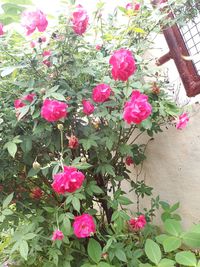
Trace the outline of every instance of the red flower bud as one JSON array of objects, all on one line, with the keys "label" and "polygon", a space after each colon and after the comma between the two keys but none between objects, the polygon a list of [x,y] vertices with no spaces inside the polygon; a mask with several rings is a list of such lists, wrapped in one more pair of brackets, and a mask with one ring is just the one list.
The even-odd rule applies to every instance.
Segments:
[{"label": "red flower bud", "polygon": [[72,149],[76,149],[79,145],[79,142],[77,137],[72,135],[68,140],[69,141],[68,146],[68,147]]}]

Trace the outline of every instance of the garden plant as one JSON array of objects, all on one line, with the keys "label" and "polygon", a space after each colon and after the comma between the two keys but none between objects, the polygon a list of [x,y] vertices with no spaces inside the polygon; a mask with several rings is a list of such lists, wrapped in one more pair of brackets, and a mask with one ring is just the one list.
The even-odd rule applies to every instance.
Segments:
[{"label": "garden plant", "polygon": [[[158,197],[153,197],[153,189],[144,183],[142,176],[134,175],[133,169],[141,169],[146,158],[145,153],[148,143],[142,143],[140,137],[148,136],[151,141],[157,133],[161,133],[168,126],[175,126],[178,131],[183,129],[189,121],[189,115],[180,109],[167,94],[166,86],[157,67],[144,55],[153,44],[152,32],[159,33],[168,22],[167,15],[168,4],[159,3],[163,8],[153,6],[149,3],[133,2],[114,8],[112,14],[105,15],[104,3],[99,1],[94,13],[90,15],[86,5],[73,1],[64,1],[65,13],[59,15],[58,21],[47,16],[44,11],[34,9],[29,0],[20,0],[12,1],[4,0],[2,6],[4,13],[0,15],[1,78],[0,83],[0,199],[0,266],[63,267],[144,267],[200,266],[198,250],[200,246],[200,225],[194,225],[188,232],[182,229],[179,216],[176,212],[180,204],[169,205]],[[162,209],[163,232],[152,223],[158,208]],[[140,200],[145,197],[151,198],[151,208],[140,208]],[[57,25],[50,26],[50,19]]]}]

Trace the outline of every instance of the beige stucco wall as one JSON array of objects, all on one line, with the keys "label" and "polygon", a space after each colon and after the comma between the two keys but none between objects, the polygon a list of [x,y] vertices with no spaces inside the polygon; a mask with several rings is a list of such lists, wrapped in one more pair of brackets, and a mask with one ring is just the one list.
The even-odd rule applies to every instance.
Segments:
[{"label": "beige stucco wall", "polygon": [[[170,203],[180,202],[181,205],[179,209],[180,214],[183,220],[183,226],[187,228],[192,225],[193,222],[200,222],[200,122],[200,105],[196,104],[191,107],[190,117],[190,121],[187,127],[183,130],[178,130],[174,127],[169,127],[168,131],[164,128],[164,132],[156,135],[154,140],[149,142],[146,152],[147,158],[144,164],[142,173],[139,178],[145,180],[146,184],[154,188],[154,196],[159,195],[161,199]],[[141,207],[149,206],[149,198],[141,201]],[[133,166],[131,167],[132,173],[132,179],[136,179],[137,170]],[[146,137],[142,137],[139,141],[142,143],[149,139]],[[134,194],[130,192],[130,197],[134,200]],[[133,205],[133,209],[136,210],[136,205]],[[128,187],[125,185],[126,191],[128,191]]]}]

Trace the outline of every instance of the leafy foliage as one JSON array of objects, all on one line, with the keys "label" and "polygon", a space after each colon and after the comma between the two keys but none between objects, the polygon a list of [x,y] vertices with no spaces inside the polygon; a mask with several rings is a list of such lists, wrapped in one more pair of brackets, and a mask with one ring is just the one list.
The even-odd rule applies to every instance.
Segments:
[{"label": "leafy foliage", "polygon": [[[141,198],[152,196],[153,189],[133,175],[126,161],[127,156],[133,160],[131,167],[137,166],[142,169],[147,145],[139,142],[139,137],[146,134],[151,139],[157,133],[162,132],[164,125],[171,124],[180,111],[163,90],[164,85],[159,80],[158,69],[151,66],[150,61],[144,58],[144,54],[152,43],[151,31],[159,32],[160,28],[159,24],[167,16],[147,5],[143,5],[140,12],[128,12],[125,7],[120,7],[106,20],[101,16],[104,6],[103,2],[98,2],[91,29],[86,36],[79,36],[73,32],[70,17],[60,16],[58,25],[48,32],[47,43],[41,43],[41,34],[31,35],[36,40],[36,46],[31,48],[26,38],[14,31],[1,37],[0,42],[1,73],[0,90],[1,103],[0,116],[0,186],[2,204],[0,211],[0,260],[17,266],[66,267],[74,266],[79,267],[157,266],[162,267],[174,266],[175,261],[182,264],[183,258],[188,258],[187,262],[197,265],[197,260],[192,253],[180,254],[182,244],[192,247],[199,247],[199,229],[184,233],[179,222],[180,218],[175,212],[179,204],[171,206],[160,201],[159,197],[152,199],[150,209],[141,210],[139,204]],[[124,46],[133,52],[137,65],[137,71],[127,82],[115,81],[111,78],[111,72],[108,62],[113,51]],[[135,88],[147,95],[152,108],[151,116],[139,124],[126,125],[122,117],[124,105]],[[62,195],[56,194],[51,185],[54,175],[63,171],[63,165],[72,166],[83,172],[86,178],[82,187],[74,192]],[[83,113],[82,100],[91,98],[93,88],[100,83],[109,83],[113,93],[108,100],[100,104],[95,103],[95,112],[88,117]],[[58,100],[68,104],[67,118],[54,122],[48,122],[41,118],[41,106],[45,99]],[[78,239],[74,234],[73,227],[74,218],[83,213],[91,214],[95,220],[96,230],[92,237]],[[3,11],[0,20],[6,24],[18,22],[22,11],[30,4],[30,0],[18,0],[14,3],[4,0]],[[130,228],[129,219],[144,213],[149,223],[142,232]],[[161,205],[164,210],[162,217],[166,234],[160,235],[151,223],[156,211]],[[13,104],[16,99],[20,99],[31,93],[35,94],[33,101],[24,100],[24,105],[16,109]],[[51,241],[52,233],[58,227],[64,235],[64,240]],[[51,51],[49,67],[44,64],[42,53],[47,49]],[[74,149],[69,146],[69,138],[74,135],[78,140],[78,146]],[[128,184],[132,198],[128,197],[123,189],[124,181]],[[94,49],[98,39],[102,43],[101,50]],[[124,17],[124,25],[119,25],[120,15]],[[156,93],[152,88],[155,84],[160,88]],[[70,12],[75,7],[69,4]],[[137,204],[133,201],[136,196]],[[71,0],[72,5],[76,2]]]}]

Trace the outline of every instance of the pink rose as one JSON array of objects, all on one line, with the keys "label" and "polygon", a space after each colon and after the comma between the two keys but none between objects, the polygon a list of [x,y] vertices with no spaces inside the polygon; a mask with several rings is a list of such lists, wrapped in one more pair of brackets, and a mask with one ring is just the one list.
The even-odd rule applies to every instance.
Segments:
[{"label": "pink rose", "polygon": [[131,3],[129,3],[126,5],[126,9],[129,10],[139,11],[141,6],[141,4],[139,3],[133,3],[135,4]]},{"label": "pink rose", "polygon": [[54,175],[54,180],[52,184],[52,186],[55,192],[56,192],[59,194],[66,194],[64,193],[69,192],[71,193],[75,191],[81,187],[85,178],[84,174],[76,169],[77,168],[73,167],[64,166],[64,172],[60,173]]},{"label": "pink rose", "polygon": [[84,214],[80,216],[76,216],[73,224],[74,234],[79,238],[84,238],[89,237],[95,233],[96,231],[96,226],[94,220],[92,216],[88,214]]},{"label": "pink rose", "polygon": [[144,228],[146,224],[146,219],[144,215],[140,215],[139,217],[129,220],[129,224],[133,230],[137,231]]},{"label": "pink rose", "polygon": [[34,41],[31,41],[30,43],[30,47],[33,48],[35,48],[36,44]]},{"label": "pink rose", "polygon": [[183,113],[183,114],[179,116],[179,119],[177,123],[176,122],[176,127],[177,129],[181,129],[185,128],[189,120],[189,118],[187,114],[188,113]]},{"label": "pink rose", "polygon": [[106,102],[104,101],[108,100],[111,94],[111,89],[109,85],[105,84],[100,84],[98,85],[93,89],[92,96],[93,101],[99,103]]},{"label": "pink rose", "polygon": [[40,38],[42,42],[46,42],[46,38],[47,37],[44,36],[40,37]]},{"label": "pink rose", "polygon": [[52,66],[50,65],[52,65],[50,61],[46,59],[47,60],[43,60],[43,64],[47,66],[48,68]]},{"label": "pink rose", "polygon": [[61,240],[63,240],[64,236],[65,235],[61,232],[63,231],[61,231],[57,229],[57,230],[54,231],[52,237],[52,241]]},{"label": "pink rose", "polygon": [[102,45],[98,45],[100,44],[96,45],[96,50],[98,51],[102,49]]},{"label": "pink rose", "polygon": [[2,23],[0,23],[0,36],[4,35],[3,27],[4,27]]},{"label": "pink rose", "polygon": [[125,163],[129,166],[132,164],[134,164],[133,158],[131,156],[127,156],[125,160]]},{"label": "pink rose", "polygon": [[34,188],[31,192],[30,196],[34,199],[38,199],[38,200],[43,196],[43,192],[39,187],[35,187],[37,188]]},{"label": "pink rose", "polygon": [[84,100],[82,101],[83,107],[83,113],[86,113],[84,114],[89,115],[93,113],[95,108],[93,104],[88,100]]},{"label": "pink rose", "polygon": [[131,51],[122,48],[119,50],[115,51],[111,57],[109,62],[112,66],[112,76],[114,80],[116,80],[127,81],[130,76],[135,73],[136,69],[136,66],[134,58]]},{"label": "pink rose", "polygon": [[69,143],[68,142],[68,147],[72,149],[76,149],[79,145],[79,142],[77,137],[72,135],[69,139],[68,141]]},{"label": "pink rose", "polygon": [[31,103],[34,99],[36,96],[36,94],[32,93],[27,95],[26,95],[19,99],[14,100],[14,105],[15,109],[16,109],[26,106],[26,103],[23,101],[27,101]]},{"label": "pink rose", "polygon": [[42,55],[43,57],[47,57],[51,56],[51,51],[47,50],[43,51]]},{"label": "pink rose", "polygon": [[89,18],[86,11],[84,9],[81,5],[78,5],[76,9],[76,11],[74,11],[72,15],[72,19],[73,29],[76,34],[81,35],[86,31],[88,24]]},{"label": "pink rose", "polygon": [[124,120],[129,124],[133,123],[138,124],[142,122],[144,120],[148,118],[152,111],[152,107],[148,102],[148,96],[144,94],[142,94],[138,91],[133,91],[130,101],[128,101],[125,103],[123,115]]},{"label": "pink rose", "polygon": [[56,100],[46,99],[45,99],[43,103],[43,105],[41,111],[41,117],[42,117],[46,120],[50,122],[54,122],[60,120],[58,119],[65,118],[67,115],[67,111],[65,110],[69,107],[68,106],[67,104]]},{"label": "pink rose", "polygon": [[42,11],[38,10],[34,11],[25,11],[22,15],[22,25],[26,28],[27,32],[27,35],[29,35],[35,31],[36,29],[37,28],[39,32],[44,32],[46,29],[48,25],[48,21],[47,21],[46,17]]}]

